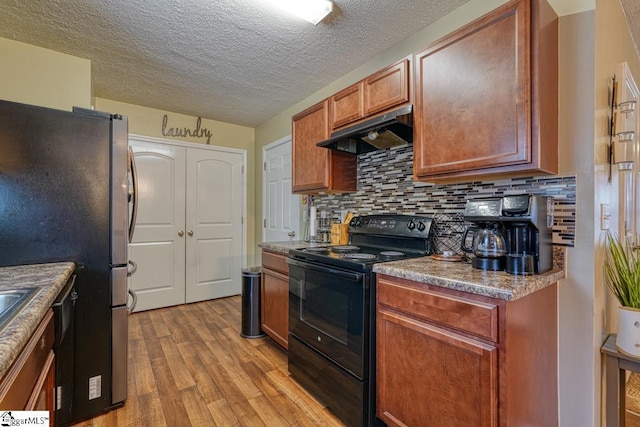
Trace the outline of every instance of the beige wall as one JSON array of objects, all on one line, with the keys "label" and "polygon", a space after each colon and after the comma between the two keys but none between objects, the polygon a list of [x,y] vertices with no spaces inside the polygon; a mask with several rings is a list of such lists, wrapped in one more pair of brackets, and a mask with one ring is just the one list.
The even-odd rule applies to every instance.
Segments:
[{"label": "beige wall", "polygon": [[[247,216],[245,220],[247,225],[247,264],[253,265],[260,260],[256,258],[255,250],[256,246],[254,226],[259,223],[259,218],[255,217],[256,210],[255,177],[255,135],[253,128],[202,118],[200,128],[210,130],[212,134],[210,141],[210,145],[246,150],[247,154],[246,176],[247,196]],[[197,117],[190,116],[101,98],[95,98],[95,106],[97,110],[127,115],[129,123],[129,134],[148,136],[200,144],[206,144],[206,138],[187,137],[183,138],[166,136],[168,128],[183,128],[196,129]],[[166,114],[168,118],[168,124],[163,135],[163,118]]]},{"label": "beige wall", "polygon": [[594,232],[593,190],[594,160],[593,142],[594,138],[594,63],[595,13],[591,11],[562,17],[559,23],[559,173],[577,174],[577,187],[576,244],[574,248],[568,248],[566,253],[567,279],[561,281],[558,289],[559,303],[559,404],[560,426],[599,426],[600,376],[598,346],[594,340],[596,293],[594,286],[594,269],[587,266],[594,266],[593,236]]},{"label": "beige wall", "polygon": [[[627,61],[636,82],[640,84],[640,60],[628,30],[624,14],[621,8],[619,0],[597,0],[595,18],[596,39],[595,44],[595,110],[594,177],[593,182],[594,198],[592,206],[595,213],[593,217],[592,228],[595,232],[591,241],[594,247],[595,261],[594,281],[595,285],[595,313],[594,346],[599,347],[608,333],[617,330],[617,302],[605,285],[602,268],[605,255],[603,240],[604,235],[599,229],[599,211],[601,203],[607,203],[611,208],[612,219],[611,231],[618,231],[618,180],[619,174],[614,166],[612,183],[608,184],[607,148],[609,140],[607,120],[609,112],[608,101],[608,81],[617,71],[617,63]],[[599,356],[598,347],[593,350]]]},{"label": "beige wall", "polygon": [[73,106],[88,108],[91,104],[91,61],[46,49],[7,39],[0,38],[0,99],[70,111]]}]

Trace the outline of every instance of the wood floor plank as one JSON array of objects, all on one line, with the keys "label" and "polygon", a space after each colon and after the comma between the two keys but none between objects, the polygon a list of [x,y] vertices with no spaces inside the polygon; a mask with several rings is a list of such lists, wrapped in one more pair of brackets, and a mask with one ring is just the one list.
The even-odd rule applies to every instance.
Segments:
[{"label": "wood floor plank", "polygon": [[[168,361],[164,357],[152,360],[154,374],[158,388],[155,393],[159,395],[159,400],[164,411],[164,415],[168,426],[184,425],[184,420],[188,420],[188,415],[183,403],[180,391],[175,383],[169,367]],[[141,403],[141,412],[144,417],[144,408]],[[139,397],[143,398],[150,395],[146,394]]]},{"label": "wood floor plank", "polygon": [[163,411],[163,404],[161,404],[161,400],[159,395],[159,391],[153,391],[155,392],[143,395],[139,397],[140,407],[140,412],[141,416],[139,420],[141,427],[154,427],[173,426],[184,425],[182,424],[171,422],[171,418],[167,418],[169,411]]},{"label": "wood floor plank", "polygon": [[135,393],[142,395],[155,391],[157,387],[151,364],[149,355],[147,351],[145,341],[138,339],[129,340],[129,351],[132,358],[128,359],[132,362],[129,367],[129,375],[134,375]]},{"label": "wood floor plank", "polygon": [[334,415],[290,378],[287,369],[287,353],[269,338],[245,339],[240,337],[240,296],[137,313],[130,316],[129,353],[129,396],[123,407],[76,425],[82,427],[143,426],[186,426],[255,427],[264,426],[337,427],[342,425]]},{"label": "wood floor plank", "polygon": [[291,427],[291,424],[286,419],[273,405],[272,401],[268,399],[265,396],[261,395],[248,400],[250,403],[265,424],[270,427]]},{"label": "wood floor plank", "polygon": [[190,425],[197,426],[213,426],[215,423],[208,410],[207,403],[203,400],[197,387],[196,386],[182,390],[181,391],[182,401],[187,412]]},{"label": "wood floor plank", "polygon": [[135,339],[143,339],[142,330],[140,326],[140,316],[129,316],[128,327],[128,337],[130,340]]},{"label": "wood floor plank", "polygon": [[197,353],[203,348],[203,344],[199,343],[192,344],[190,343],[183,343],[177,345],[179,351],[186,366],[195,382],[201,398],[205,404],[214,402],[224,397],[209,375]]},{"label": "wood floor plank", "polygon": [[294,404],[300,408],[315,425],[322,426],[341,426],[342,424],[332,415],[316,400],[303,389],[293,380],[279,370],[272,370],[265,375],[273,382],[275,386],[279,387],[282,391]]},{"label": "wood floor plank", "polygon": [[216,425],[223,427],[223,426],[234,427],[241,426],[240,421],[236,417],[228,403],[225,398],[211,403],[207,406],[210,414],[214,420]]},{"label": "wood floor plank", "polygon": [[162,337],[169,336],[170,334],[169,330],[164,322],[162,315],[160,310],[153,310],[148,312],[149,318],[155,332],[156,337]]},{"label": "wood floor plank", "polygon": [[162,348],[171,373],[173,377],[176,387],[180,390],[194,386],[195,386],[195,382],[183,360],[176,343],[169,337],[160,338]]}]

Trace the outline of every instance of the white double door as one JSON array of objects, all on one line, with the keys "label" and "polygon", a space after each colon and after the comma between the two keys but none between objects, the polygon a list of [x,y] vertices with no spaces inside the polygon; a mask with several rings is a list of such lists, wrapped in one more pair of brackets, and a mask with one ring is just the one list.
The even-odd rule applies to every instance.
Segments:
[{"label": "white double door", "polygon": [[130,258],[137,263],[138,270],[130,279],[129,285],[138,295],[136,311],[145,310],[239,294],[241,290],[241,269],[244,264],[244,232],[243,219],[245,191],[243,178],[245,158],[244,152],[214,147],[200,148],[161,142],[153,138],[129,136],[136,162],[138,177],[138,215],[133,240],[130,246]]}]

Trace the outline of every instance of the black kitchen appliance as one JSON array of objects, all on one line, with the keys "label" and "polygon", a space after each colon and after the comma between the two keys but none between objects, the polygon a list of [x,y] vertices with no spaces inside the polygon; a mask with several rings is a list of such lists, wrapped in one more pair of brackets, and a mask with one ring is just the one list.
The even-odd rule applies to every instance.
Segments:
[{"label": "black kitchen appliance", "polygon": [[[0,265],[4,266],[66,261],[73,261],[77,265],[74,288],[66,288],[62,295],[57,319],[59,338],[73,343],[73,366],[69,367],[65,355],[69,347],[60,343],[58,359],[64,378],[56,378],[57,402],[56,418],[72,424],[123,404],[127,396],[127,314],[128,234],[134,225],[129,220],[129,180],[128,129],[126,117],[81,109],[68,112],[4,101],[0,101]],[[74,294],[78,294],[73,305],[69,296]]]},{"label": "black kitchen appliance", "polygon": [[365,121],[348,127],[332,133],[329,139],[316,143],[317,146],[335,150],[358,154],[395,147],[407,145],[413,142],[413,107],[409,105],[386,113]]},{"label": "black kitchen appliance", "polygon": [[403,215],[369,215],[354,217],[349,224],[350,244],[324,247],[312,247],[291,250],[287,261],[289,265],[289,329],[288,368],[293,378],[309,391],[318,397],[348,426],[376,425],[375,410],[375,274],[371,271],[374,263],[406,259],[431,254],[431,242],[429,235],[432,219],[428,217]]},{"label": "black kitchen appliance", "polygon": [[[552,234],[553,214],[552,198],[527,194],[468,200],[465,207],[464,219],[475,224],[478,230],[483,229],[499,230],[503,237],[500,263],[488,263],[481,257],[476,256],[472,262],[474,267],[492,270],[505,270],[509,273],[526,275],[531,274],[538,274],[551,269],[553,264]],[[469,247],[468,243],[463,242],[463,249],[468,251]],[[464,236],[468,237],[468,229]],[[496,243],[501,239],[495,238]]]},{"label": "black kitchen appliance", "polygon": [[531,195],[503,197],[501,221],[505,225],[507,240],[508,253],[506,257],[506,271],[513,274],[529,275],[542,273],[552,268],[553,264],[552,232],[553,218],[553,208],[552,199],[548,197]]},{"label": "black kitchen appliance", "polygon": [[54,314],[55,336],[54,348],[55,356],[55,383],[56,409],[55,426],[67,426],[71,421],[73,403],[74,377],[73,373],[75,362],[74,354],[75,348],[75,306],[77,298],[77,293],[75,289],[76,274],[73,274],[61,291],[52,305]]}]

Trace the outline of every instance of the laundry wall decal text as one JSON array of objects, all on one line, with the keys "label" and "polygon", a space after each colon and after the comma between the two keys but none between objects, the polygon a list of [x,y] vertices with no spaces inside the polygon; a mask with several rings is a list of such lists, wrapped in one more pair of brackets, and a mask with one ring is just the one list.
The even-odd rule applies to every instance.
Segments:
[{"label": "laundry wall decal text", "polygon": [[210,140],[213,133],[209,129],[201,127],[202,118],[198,116],[195,128],[191,129],[186,127],[181,128],[179,127],[168,127],[168,115],[164,114],[162,122],[162,135],[172,137],[185,137],[206,138],[206,144],[210,144]]}]

